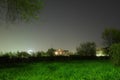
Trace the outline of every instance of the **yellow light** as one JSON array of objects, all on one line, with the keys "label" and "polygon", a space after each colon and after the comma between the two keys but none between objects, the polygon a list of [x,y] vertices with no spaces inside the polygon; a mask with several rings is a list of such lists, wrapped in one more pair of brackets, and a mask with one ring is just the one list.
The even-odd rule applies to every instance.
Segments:
[{"label": "yellow light", "polygon": [[56,50],[55,55],[58,55],[58,52]]}]

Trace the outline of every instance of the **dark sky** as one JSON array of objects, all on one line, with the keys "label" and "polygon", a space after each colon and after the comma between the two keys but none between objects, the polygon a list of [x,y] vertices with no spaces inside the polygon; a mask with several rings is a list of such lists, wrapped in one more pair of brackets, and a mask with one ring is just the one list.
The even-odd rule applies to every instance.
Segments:
[{"label": "dark sky", "polygon": [[15,51],[20,50],[18,51],[31,50],[29,49],[36,51],[41,50],[45,51],[49,48],[53,47],[54,48],[60,48],[67,49],[71,51],[75,51],[77,45],[78,47],[79,43],[89,41],[95,41],[98,47],[101,47],[102,43],[101,35],[103,31],[105,28],[114,27],[120,29],[120,4],[119,0],[46,0],[45,6],[43,10],[41,11],[40,15],[40,19],[25,23],[9,24],[8,25],[1,22],[0,33],[0,51]]}]

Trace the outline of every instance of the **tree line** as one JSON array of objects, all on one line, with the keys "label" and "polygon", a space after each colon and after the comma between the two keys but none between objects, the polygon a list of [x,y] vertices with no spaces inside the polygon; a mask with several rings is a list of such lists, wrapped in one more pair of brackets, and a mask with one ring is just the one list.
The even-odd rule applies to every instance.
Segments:
[{"label": "tree line", "polygon": [[[32,18],[36,18],[38,17],[40,12],[42,9],[44,4],[44,0],[0,0],[0,14],[2,18],[1,19],[6,21],[7,22],[13,22],[17,20],[23,20],[27,21],[31,19]],[[105,54],[108,54],[110,57],[112,62],[116,65],[120,65],[120,30],[112,28],[108,28],[107,30],[106,28],[102,34],[102,39],[104,40],[105,48]],[[76,52],[76,54],[82,56],[95,56],[96,52],[95,53],[96,47],[96,46],[94,42],[84,42],[86,43],[82,43],[77,47]],[[13,55],[16,56],[18,56],[23,58],[24,57],[31,56],[28,53],[24,52],[18,52],[17,55]],[[47,53],[51,56],[54,56],[53,51],[54,53],[54,49],[49,49]],[[41,56],[43,52],[38,52],[38,53],[31,55],[34,56]],[[5,56],[11,57],[11,53],[7,54],[2,55]],[[6,15],[3,15],[4,14]]]},{"label": "tree line", "polygon": [[[105,45],[104,44],[105,49],[104,50],[104,54],[110,55],[108,56],[113,63],[113,64],[118,65],[120,65],[120,30],[112,28],[108,28],[104,30],[102,34],[102,38]],[[81,58],[81,60],[83,56],[85,58],[86,56],[86,59],[89,58],[91,59],[94,58],[96,59],[96,46],[95,42],[83,42],[85,43],[81,43],[76,49],[76,52],[75,53],[71,55],[71,53],[68,53],[69,57],[73,58],[74,55],[74,58]],[[3,54],[2,56],[1,54],[1,58],[7,58],[5,59],[10,58],[8,59],[16,58],[25,59],[30,58],[34,58],[49,57],[56,57],[55,53],[55,49],[53,48],[49,48],[47,52],[40,51],[38,52],[34,52],[30,54],[26,53],[28,52],[23,52],[11,53],[11,52]],[[60,55],[58,56],[62,56],[64,55]],[[76,56],[78,57],[75,57]]]}]

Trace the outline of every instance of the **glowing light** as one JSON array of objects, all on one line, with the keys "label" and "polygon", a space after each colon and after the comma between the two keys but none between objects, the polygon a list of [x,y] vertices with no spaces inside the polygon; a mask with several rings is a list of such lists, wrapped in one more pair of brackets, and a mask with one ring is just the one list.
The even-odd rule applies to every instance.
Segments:
[{"label": "glowing light", "polygon": [[104,55],[102,50],[98,51],[96,53],[97,58],[98,57],[103,56],[107,56],[105,54]]},{"label": "glowing light", "polygon": [[58,52],[56,50],[55,55],[58,55]]},{"label": "glowing light", "polygon": [[33,50],[28,50],[27,52],[28,54],[32,54],[33,52]]}]

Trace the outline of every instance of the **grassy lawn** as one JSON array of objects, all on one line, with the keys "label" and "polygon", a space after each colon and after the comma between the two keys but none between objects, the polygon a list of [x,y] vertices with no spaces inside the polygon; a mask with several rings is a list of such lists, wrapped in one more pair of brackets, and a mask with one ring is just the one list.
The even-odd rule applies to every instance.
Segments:
[{"label": "grassy lawn", "polygon": [[23,63],[11,66],[7,66],[7,64],[5,68],[5,66],[0,67],[0,80],[120,80],[120,67],[116,67],[112,65],[109,61],[99,60],[93,60],[87,61],[83,60],[85,61],[77,61],[61,62],[45,62],[27,63]]}]

